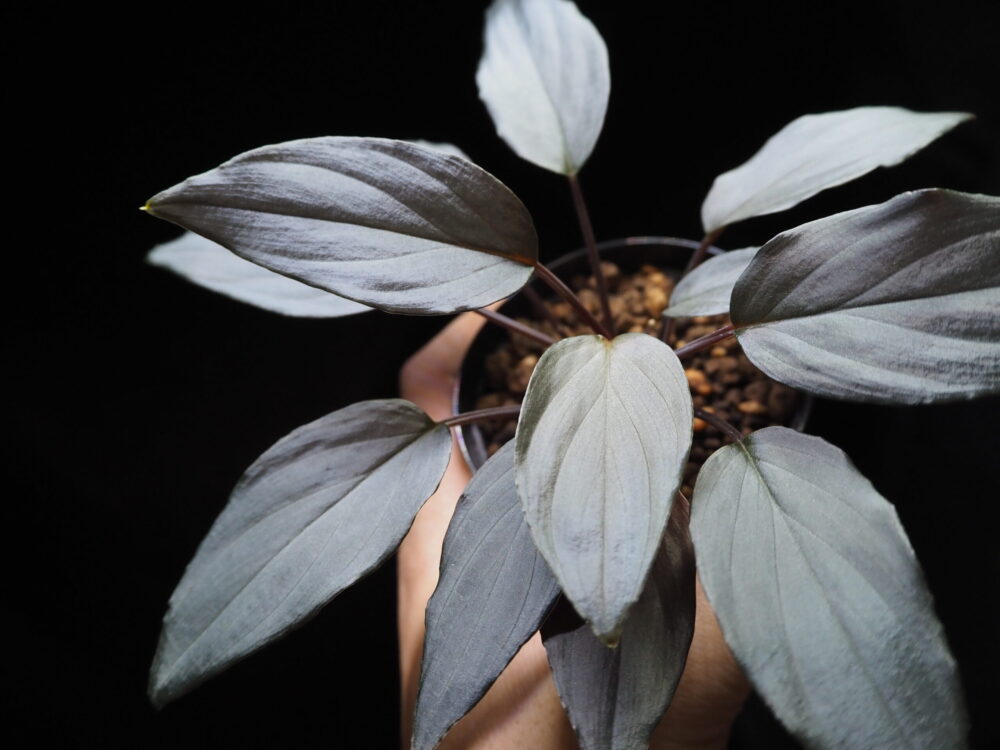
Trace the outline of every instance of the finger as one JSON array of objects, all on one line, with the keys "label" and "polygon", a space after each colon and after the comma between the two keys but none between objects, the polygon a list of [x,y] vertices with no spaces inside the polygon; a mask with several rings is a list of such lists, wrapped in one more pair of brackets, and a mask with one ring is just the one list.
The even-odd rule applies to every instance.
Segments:
[{"label": "finger", "polygon": [[[410,359],[422,365],[428,365],[439,371],[449,373],[457,372],[473,339],[485,324],[485,319],[476,312],[467,312],[458,316],[445,327]],[[503,300],[489,306],[493,311],[502,305]]]},{"label": "finger", "polygon": [[472,341],[481,329],[486,320],[476,313],[470,312],[458,316],[406,362],[400,372],[400,396],[420,406],[432,419],[440,421],[454,414],[453,397],[461,365]]},{"label": "finger", "polygon": [[750,686],[724,639],[720,625],[699,580],[696,578],[696,614],[694,635],[683,674],[668,711],[654,732],[650,746],[651,750],[675,747],[726,748],[732,723],[749,694]]},{"label": "finger", "polygon": [[413,524],[397,550],[397,620],[402,690],[403,725],[408,726],[415,702],[425,629],[424,624],[427,603],[437,584],[443,540],[460,495],[471,477],[471,472],[454,444],[452,458],[439,486],[415,517]]}]

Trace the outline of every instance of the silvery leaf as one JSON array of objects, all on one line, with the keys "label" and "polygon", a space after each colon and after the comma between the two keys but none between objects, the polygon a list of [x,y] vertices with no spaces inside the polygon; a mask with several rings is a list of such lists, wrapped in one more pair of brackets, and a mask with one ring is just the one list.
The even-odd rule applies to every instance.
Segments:
[{"label": "silvery leaf", "polygon": [[679,497],[674,502],[665,535],[641,596],[628,615],[619,645],[613,649],[600,642],[586,624],[565,632],[549,632],[548,626],[543,626],[543,640],[559,693],[583,750],[646,750],[653,730],[667,709],[684,669],[694,629],[695,607],[695,559],[688,526],[688,503]]},{"label": "silvery leaf", "polygon": [[558,585],[535,547],[524,519],[514,480],[514,444],[507,443],[479,469],[466,489],[458,505],[444,541],[439,582],[427,608],[425,641],[412,744],[413,750],[429,750],[437,746],[448,729],[479,701],[524,643],[536,632],[559,592]]},{"label": "silvery leaf", "polygon": [[732,651],[753,684],[786,727],[808,748],[963,748],[967,727],[955,661],[949,652],[919,566],[894,509],[853,466],[843,452],[820,439],[773,426],[751,434],[743,443],[726,446],[711,456],[700,471],[693,500],[692,530],[701,581]]},{"label": "silvery leaf", "polygon": [[151,198],[146,208],[151,213],[195,231],[259,265],[344,297],[391,312],[418,314],[443,314],[481,307],[515,293],[530,278],[537,253],[537,240],[531,219],[523,205],[503,184],[465,159],[402,141],[373,138],[329,137],[292,141],[247,152],[206,173],[191,178]]},{"label": "silvery leaf", "polygon": [[624,334],[610,341],[594,334],[564,339],[548,349],[540,359],[529,382],[516,434],[517,487],[534,540],[573,606],[606,644],[616,642],[629,607],[638,599],[659,545],[692,440],[692,404],[682,366],[672,350],[658,339],[642,334]]},{"label": "silvery leaf", "polygon": [[971,398],[1000,391],[1000,198],[934,189],[905,193],[885,203],[838,214],[787,231],[764,245],[734,287],[730,310],[737,336],[748,358],[773,379],[825,397],[888,403],[922,403]]},{"label": "silvery leaf", "polygon": [[680,317],[707,316],[728,313],[730,298],[733,287],[756,253],[758,248],[746,248],[726,252],[709,258],[682,278],[670,295],[670,305],[662,314],[668,317]]},{"label": "silvery leaf", "polygon": [[420,507],[436,488],[450,459],[451,443],[448,427],[432,422],[419,408],[401,399],[359,402],[297,429],[266,451],[243,475],[172,595],[151,672],[150,697],[158,706],[174,699],[307,620],[338,593],[375,568],[395,550]]},{"label": "silvery leaf", "polygon": [[577,173],[590,155],[602,129],[610,91],[610,73],[607,50],[601,37],[591,22],[581,14],[574,3],[563,0],[495,0],[487,11],[484,37],[485,47],[476,76],[480,97],[487,107],[501,137],[522,158],[546,169],[568,175]]},{"label": "silvery leaf", "polygon": [[241,258],[220,245],[192,232],[186,232],[178,238],[156,246],[147,256],[147,261],[153,265],[165,268],[200,286],[263,309],[289,316],[319,318],[340,317],[368,311],[369,307],[302,283]]},{"label": "silvery leaf", "polygon": [[970,114],[961,112],[921,113],[897,107],[877,106],[803,116],[791,122],[775,135],[746,163],[716,178],[702,206],[702,220],[706,234],[743,219],[783,211],[826,189],[845,183],[880,167],[892,166],[903,161],[957,125],[971,118]]},{"label": "silvery leaf", "polygon": [[427,148],[434,149],[446,154],[459,157],[471,161],[467,154],[457,146],[453,144],[445,142],[435,142],[418,139],[412,139],[407,142]]}]

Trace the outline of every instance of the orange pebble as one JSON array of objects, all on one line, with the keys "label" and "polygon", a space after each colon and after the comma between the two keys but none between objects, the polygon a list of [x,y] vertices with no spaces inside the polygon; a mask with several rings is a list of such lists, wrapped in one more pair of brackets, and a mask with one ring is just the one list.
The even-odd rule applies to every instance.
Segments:
[{"label": "orange pebble", "polygon": [[759,415],[767,412],[767,408],[762,404],[759,401],[745,401],[737,405],[738,410],[742,413],[752,415]]}]

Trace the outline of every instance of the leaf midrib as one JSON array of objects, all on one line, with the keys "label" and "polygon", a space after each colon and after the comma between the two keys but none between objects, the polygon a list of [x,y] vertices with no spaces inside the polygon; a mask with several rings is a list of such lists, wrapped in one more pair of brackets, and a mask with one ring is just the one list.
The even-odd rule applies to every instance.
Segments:
[{"label": "leaf midrib", "polygon": [[[378,463],[356,483],[348,489],[332,504],[310,521],[276,550],[240,587],[226,602],[198,634],[173,660],[164,677],[156,681],[161,685],[165,686],[183,660],[212,628],[219,619],[243,593],[248,587],[254,583],[279,555],[369,479],[376,474],[381,467],[411,447],[422,438],[432,433],[437,425],[421,432],[399,449]],[[282,511],[292,507],[298,503],[324,491],[324,488],[318,488],[283,506],[279,510],[262,517],[250,526],[245,528],[235,537],[213,553],[213,558],[245,536],[249,531]],[[243,642],[247,634],[243,635],[238,643]],[[254,632],[259,624],[249,631]]]},{"label": "leaf midrib", "polygon": [[[738,444],[746,457],[747,463],[758,479],[770,501],[772,524],[774,530],[774,518],[781,518],[783,524],[807,570],[829,611],[855,657],[856,663],[860,666],[886,714],[899,731],[901,736],[909,738],[908,734],[884,695],[880,686],[873,678],[867,663],[861,656],[861,653],[851,633],[842,620],[838,610],[833,606],[819,577],[789,524],[784,511],[757,465],[756,458],[741,440]],[[777,553],[777,535],[772,531],[774,548],[773,557],[776,566],[778,558]],[[782,625],[787,635],[787,623],[782,610]],[[789,647],[788,652],[795,661],[794,650]],[[803,696],[809,697],[808,690],[803,690]],[[779,593],[779,605],[782,598]],[[776,567],[774,575],[778,575]]]}]

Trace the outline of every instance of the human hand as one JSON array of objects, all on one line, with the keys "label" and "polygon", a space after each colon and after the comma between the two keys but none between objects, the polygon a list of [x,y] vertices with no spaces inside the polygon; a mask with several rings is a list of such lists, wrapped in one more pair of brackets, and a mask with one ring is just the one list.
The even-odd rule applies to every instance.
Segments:
[{"label": "human hand", "polygon": [[[529,747],[544,750],[572,750],[578,746],[553,682],[540,636],[536,633],[522,648],[479,703],[448,733],[440,747],[444,750],[505,750]],[[731,724],[749,692],[749,685],[725,643],[711,607],[698,581],[695,630],[686,666],[670,707],[652,735],[650,750],[712,750],[726,747]],[[426,605],[436,585],[443,540],[459,497],[473,474],[456,449],[438,490],[428,499],[398,551],[398,619],[402,692],[402,722],[403,746],[408,748],[420,671]],[[439,421],[453,415],[452,394],[465,352],[485,320],[474,313],[465,313],[454,320],[405,364],[400,377],[400,395],[421,407],[432,418]]]}]

